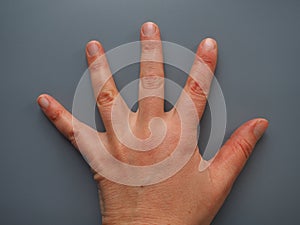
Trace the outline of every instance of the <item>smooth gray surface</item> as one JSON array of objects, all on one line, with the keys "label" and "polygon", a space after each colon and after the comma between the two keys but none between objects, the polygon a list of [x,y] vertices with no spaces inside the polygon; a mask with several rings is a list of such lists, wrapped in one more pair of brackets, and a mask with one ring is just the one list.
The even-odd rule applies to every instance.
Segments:
[{"label": "smooth gray surface", "polygon": [[[86,67],[84,48],[87,41],[94,39],[99,39],[107,50],[128,42],[138,40],[140,25],[149,20],[156,22],[161,28],[163,40],[177,43],[194,50],[201,39],[208,36],[214,37],[219,42],[219,60],[216,74],[225,95],[228,113],[227,137],[240,123],[256,116],[264,116],[270,120],[269,130],[257,147],[244,170],[237,181],[228,199],[213,222],[214,225],[291,224],[299,224],[300,179],[299,174],[300,167],[299,134],[299,114],[300,78],[298,69],[300,44],[300,1],[217,1],[213,0],[175,1],[154,1],[134,0],[126,1],[74,0],[52,1],[38,0],[16,1],[12,0],[0,2],[0,99],[1,103],[0,198],[0,224],[7,225],[29,224],[34,225],[48,224],[65,225],[99,224],[100,216],[96,188],[88,167],[81,157],[47,120],[34,101],[41,92],[52,93],[70,110],[76,85]],[[126,78],[122,77],[117,80],[120,85]]]}]

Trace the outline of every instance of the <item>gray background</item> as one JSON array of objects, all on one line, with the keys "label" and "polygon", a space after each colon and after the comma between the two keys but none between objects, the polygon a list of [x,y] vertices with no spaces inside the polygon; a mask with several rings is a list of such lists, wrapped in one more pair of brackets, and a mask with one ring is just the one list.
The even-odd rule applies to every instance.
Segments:
[{"label": "gray background", "polygon": [[[237,181],[229,197],[213,222],[214,225],[287,224],[298,224],[300,191],[299,173],[300,165],[299,136],[299,109],[300,81],[298,69],[300,44],[300,1],[232,1],[199,0],[187,1],[156,1],[132,0],[128,1],[70,0],[51,1],[39,0],[17,1],[13,0],[5,0],[0,2],[0,93],[1,109],[0,113],[1,131],[0,174],[0,224],[7,225],[27,224],[36,225],[46,224],[65,225],[99,224],[100,217],[96,188],[88,167],[83,159],[46,119],[35,103],[36,97],[43,92],[50,93],[61,101],[70,110],[73,96],[78,81],[87,67],[84,50],[86,42],[92,39],[99,39],[107,50],[128,42],[138,40],[140,25],[149,20],[156,22],[161,27],[163,40],[175,42],[195,51],[196,47],[200,40],[208,36],[215,38],[219,44],[219,59],[216,75],[224,92],[228,113],[227,137],[241,123],[258,115],[270,119],[270,129],[260,142]],[[120,84],[128,79],[124,76],[116,80]],[[137,67],[130,70],[137,72]]]}]

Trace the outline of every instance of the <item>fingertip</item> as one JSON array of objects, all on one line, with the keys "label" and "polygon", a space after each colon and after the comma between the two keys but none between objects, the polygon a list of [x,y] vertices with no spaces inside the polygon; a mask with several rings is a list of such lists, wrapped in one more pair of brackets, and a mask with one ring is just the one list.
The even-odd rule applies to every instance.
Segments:
[{"label": "fingertip", "polygon": [[44,96],[44,94],[40,94],[36,99],[37,104],[39,100],[39,99]]},{"label": "fingertip", "polygon": [[143,37],[146,38],[157,37],[155,36],[159,35],[159,29],[158,25],[153,22],[149,21],[150,22],[146,22],[142,25],[140,31],[142,39]]},{"label": "fingertip", "polygon": [[91,41],[87,42],[86,47],[90,45],[97,44],[95,45],[102,46],[100,42],[96,40],[89,40]]},{"label": "fingertip", "polygon": [[151,21],[147,21],[143,23],[142,26],[143,27],[145,25],[153,25],[158,27],[158,26],[155,22]]},{"label": "fingertip", "polygon": [[212,39],[214,38],[207,37],[209,38],[204,38],[206,39],[202,40],[199,46],[200,47],[202,51],[206,51],[208,52],[212,51],[217,50],[217,44],[216,40]]},{"label": "fingertip", "polygon": [[207,65],[212,72],[215,70],[217,61],[217,43],[214,39],[210,38],[205,38],[207,39],[202,40],[198,47],[197,51],[197,55],[200,59],[202,61]]},{"label": "fingertip", "polygon": [[103,51],[103,48],[100,42],[96,40],[93,40],[89,41],[86,45],[86,53],[87,57],[92,57],[97,56],[100,52],[100,55]]},{"label": "fingertip", "polygon": [[265,123],[268,127],[269,123],[269,120],[265,118],[258,118],[256,119],[260,121],[258,122],[262,122]]},{"label": "fingertip", "polygon": [[48,95],[46,94],[42,94],[38,96],[36,100],[39,106],[43,109],[47,109],[49,107],[50,103],[49,98],[48,100]]},{"label": "fingertip", "polygon": [[233,134],[233,136],[237,133],[243,133],[243,134],[251,132],[254,134],[255,140],[256,141],[261,137],[268,127],[269,123],[269,122],[267,119],[263,118],[254,118],[242,124]]},{"label": "fingertip", "polygon": [[265,132],[267,129],[269,125],[269,121],[263,118],[258,118],[255,123],[253,131],[254,134],[257,139],[261,138],[261,137]]}]

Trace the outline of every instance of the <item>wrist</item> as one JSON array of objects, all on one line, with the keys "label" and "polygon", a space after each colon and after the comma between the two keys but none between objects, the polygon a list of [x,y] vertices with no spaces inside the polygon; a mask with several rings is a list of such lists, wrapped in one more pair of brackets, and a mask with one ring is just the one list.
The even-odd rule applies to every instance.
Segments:
[{"label": "wrist", "polygon": [[146,225],[144,224],[151,225],[183,225],[185,224],[180,222],[180,223],[173,220],[167,220],[163,219],[159,220],[158,219],[154,220],[152,220],[144,218],[143,220],[137,220],[133,219],[127,220],[121,219],[123,220],[114,220],[106,221],[102,219],[102,224],[105,225]]},{"label": "wrist", "polygon": [[176,220],[175,218],[167,218],[164,216],[157,215],[155,216],[151,215],[135,216],[120,214],[114,217],[102,216],[102,224],[105,225],[146,225],[144,224],[151,225],[184,225],[183,221]]}]

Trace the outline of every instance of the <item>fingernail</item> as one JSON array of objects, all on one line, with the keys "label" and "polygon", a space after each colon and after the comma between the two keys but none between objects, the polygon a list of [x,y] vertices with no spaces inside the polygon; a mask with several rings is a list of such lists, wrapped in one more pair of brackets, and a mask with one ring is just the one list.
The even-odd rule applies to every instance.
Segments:
[{"label": "fingernail", "polygon": [[206,51],[210,51],[214,49],[215,49],[215,41],[213,39],[209,38],[208,38],[206,39],[205,40],[203,46],[203,47]]},{"label": "fingernail", "polygon": [[49,102],[47,98],[45,97],[40,97],[38,100],[38,104],[39,104],[41,108],[45,109],[49,106]]},{"label": "fingernail", "polygon": [[268,126],[268,121],[264,119],[261,119],[256,122],[256,123],[253,131],[255,136],[257,137],[255,138],[260,138],[264,133]]},{"label": "fingernail", "polygon": [[156,28],[155,24],[151,22],[148,22],[144,24],[142,28],[142,31],[145,36],[150,37],[154,34],[155,34],[156,30]]},{"label": "fingernail", "polygon": [[99,50],[99,48],[97,44],[93,42],[92,42],[90,43],[89,43],[87,47],[88,53],[90,56],[93,56],[97,54]]}]

